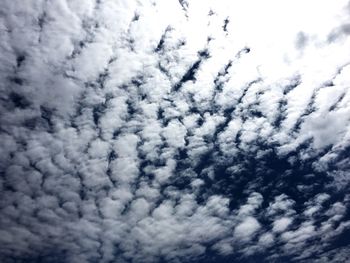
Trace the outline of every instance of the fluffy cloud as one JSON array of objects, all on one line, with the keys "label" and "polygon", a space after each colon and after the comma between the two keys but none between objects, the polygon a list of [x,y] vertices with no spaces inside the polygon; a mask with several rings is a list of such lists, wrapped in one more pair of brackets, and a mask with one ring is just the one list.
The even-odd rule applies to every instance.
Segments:
[{"label": "fluffy cloud", "polygon": [[256,261],[257,256],[263,262],[279,261],[302,262],[344,262],[348,260],[349,204],[350,94],[348,90],[350,69],[349,4],[345,1],[288,1],[283,4],[276,0],[236,2],[221,0],[216,2],[195,0],[187,1],[79,1],[27,1],[4,0],[0,4],[0,98],[0,257],[2,262],[174,262]]}]

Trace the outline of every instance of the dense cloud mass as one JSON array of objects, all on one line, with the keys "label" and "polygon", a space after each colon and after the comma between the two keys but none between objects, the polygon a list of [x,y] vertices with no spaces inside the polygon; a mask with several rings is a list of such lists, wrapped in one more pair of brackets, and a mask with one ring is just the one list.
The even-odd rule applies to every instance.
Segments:
[{"label": "dense cloud mass", "polygon": [[227,0],[145,0],[0,0],[0,261],[5,263],[24,262],[77,263],[238,262],[350,262],[350,22],[350,3],[346,0],[231,1]]}]

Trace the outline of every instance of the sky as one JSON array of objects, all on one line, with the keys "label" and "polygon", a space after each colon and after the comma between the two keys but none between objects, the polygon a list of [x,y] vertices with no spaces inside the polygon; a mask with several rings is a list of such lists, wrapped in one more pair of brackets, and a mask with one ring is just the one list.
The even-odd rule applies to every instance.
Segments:
[{"label": "sky", "polygon": [[350,262],[350,2],[346,0],[239,0],[235,1],[225,0],[0,0],[0,263],[237,263],[292,262],[319,263]]}]

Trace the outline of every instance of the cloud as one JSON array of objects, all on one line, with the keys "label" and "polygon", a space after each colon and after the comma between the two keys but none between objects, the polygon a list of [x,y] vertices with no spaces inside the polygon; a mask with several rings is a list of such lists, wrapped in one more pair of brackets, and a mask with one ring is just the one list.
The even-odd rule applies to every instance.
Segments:
[{"label": "cloud", "polygon": [[23,3],[12,0],[3,0],[0,5],[0,113],[0,257],[3,262],[152,262],[257,261],[273,261],[288,260],[292,262],[346,262],[348,253],[349,197],[347,190],[349,185],[350,105],[349,80],[349,11],[347,2],[288,1],[282,4],[274,0],[262,2],[252,0],[245,3],[225,1],[132,1],[39,1]]},{"label": "cloud", "polygon": [[236,226],[235,230],[234,231],[234,236],[237,238],[248,239],[248,240],[252,238],[253,234],[260,228],[260,225],[256,219],[252,217],[247,217],[243,222]]},{"label": "cloud", "polygon": [[277,220],[273,222],[273,231],[276,232],[284,232],[292,222],[292,219],[284,217],[283,218],[277,219]]}]

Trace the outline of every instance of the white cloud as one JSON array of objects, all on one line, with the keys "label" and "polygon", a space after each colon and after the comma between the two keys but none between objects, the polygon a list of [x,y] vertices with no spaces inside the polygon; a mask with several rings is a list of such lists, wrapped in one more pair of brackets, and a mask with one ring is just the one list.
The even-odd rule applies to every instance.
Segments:
[{"label": "white cloud", "polygon": [[315,261],[345,260],[346,249],[335,248],[340,253],[326,252],[349,227],[346,217],[349,202],[344,190],[350,182],[348,170],[350,94],[348,90],[350,45],[348,1],[288,1],[281,3],[277,0],[236,2],[224,0],[212,1],[89,1],[71,0],[22,2],[14,0],[3,0],[0,4],[0,113],[0,257],[7,262],[42,261],[91,262],[155,262],[162,260],[173,262],[204,260],[211,254],[247,258],[259,253],[274,261],[289,255],[294,260],[315,257]]},{"label": "white cloud", "polygon": [[237,225],[234,230],[234,234],[235,238],[240,239],[244,239],[242,240],[248,239],[248,240],[252,238],[253,236],[259,229],[261,227],[258,221],[253,217],[248,217],[244,219],[244,221]]},{"label": "white cloud", "polygon": [[292,222],[292,219],[290,218],[283,217],[278,219],[273,222],[273,231],[276,232],[281,232],[285,231]]}]

